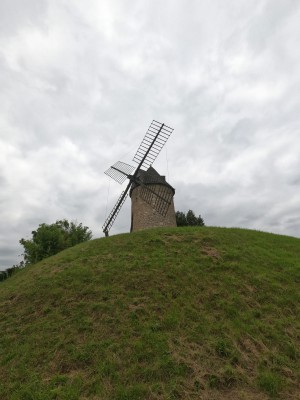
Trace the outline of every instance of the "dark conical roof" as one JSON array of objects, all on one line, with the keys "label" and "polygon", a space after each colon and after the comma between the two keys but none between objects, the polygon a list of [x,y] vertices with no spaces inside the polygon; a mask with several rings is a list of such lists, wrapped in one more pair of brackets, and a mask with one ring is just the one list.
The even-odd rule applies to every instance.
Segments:
[{"label": "dark conical roof", "polygon": [[[160,175],[152,166],[150,166],[147,171],[140,169],[137,175],[137,177],[142,183],[146,185],[155,184],[163,185],[168,187],[173,190],[174,194],[175,193],[175,189],[166,181],[165,176]],[[132,190],[136,187],[140,185],[134,182],[133,181],[130,191],[130,197]]]}]

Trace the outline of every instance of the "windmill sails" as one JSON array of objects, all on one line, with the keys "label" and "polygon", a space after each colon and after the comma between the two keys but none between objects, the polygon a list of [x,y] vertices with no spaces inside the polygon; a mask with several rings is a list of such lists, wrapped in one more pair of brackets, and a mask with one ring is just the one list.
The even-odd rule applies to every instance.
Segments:
[{"label": "windmill sails", "polygon": [[166,142],[173,131],[173,128],[171,128],[154,120],[153,120],[140,145],[133,159],[137,163],[139,164],[139,168],[147,168],[152,165],[155,160],[159,154],[162,148]]},{"label": "windmill sails", "polygon": [[173,193],[169,189],[162,185],[143,185],[141,192],[141,198],[147,203],[152,206],[154,210],[164,217],[166,216],[169,207],[171,203],[173,197]]},{"label": "windmill sails", "polygon": [[[157,211],[164,216],[166,215],[168,208],[171,203],[172,197],[167,191],[162,188],[157,189],[152,185],[147,185],[139,179],[139,174],[143,167],[144,168],[148,169],[156,159],[164,145],[174,130],[163,123],[153,120],[148,129],[133,159],[138,165],[136,169],[132,166],[123,162],[119,161],[109,168],[105,173],[116,181],[121,184],[128,178],[129,182],[124,192],[123,191],[117,202],[104,223],[102,227],[104,233],[107,235],[127,197],[130,188],[132,184],[139,185],[142,187],[141,197]],[[134,170],[136,171],[131,175]]]},{"label": "windmill sails", "polygon": [[105,173],[116,181],[121,184],[125,181],[135,168],[135,167],[120,161],[116,163],[107,170],[106,169]]},{"label": "windmill sails", "polygon": [[103,231],[106,234],[106,236],[109,231],[122,207],[128,195],[128,192],[130,187],[130,183],[129,183],[125,191],[122,192],[118,200],[113,208],[110,213],[102,227]]}]

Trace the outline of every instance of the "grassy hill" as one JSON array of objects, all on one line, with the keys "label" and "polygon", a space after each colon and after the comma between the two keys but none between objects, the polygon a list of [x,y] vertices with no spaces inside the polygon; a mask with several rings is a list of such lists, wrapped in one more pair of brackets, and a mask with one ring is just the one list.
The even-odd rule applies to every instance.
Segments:
[{"label": "grassy hill", "polygon": [[300,399],[300,239],[247,230],[203,227],[197,228],[158,229],[94,240],[66,250],[33,266],[26,268],[0,284],[0,400],[91,399],[95,400],[178,399]]}]

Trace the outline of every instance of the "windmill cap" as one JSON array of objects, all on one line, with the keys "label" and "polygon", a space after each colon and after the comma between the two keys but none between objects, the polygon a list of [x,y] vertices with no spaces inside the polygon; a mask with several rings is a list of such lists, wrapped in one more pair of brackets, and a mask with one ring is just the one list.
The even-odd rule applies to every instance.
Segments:
[{"label": "windmill cap", "polygon": [[[140,169],[137,175],[137,177],[143,184],[147,185],[156,184],[165,186],[170,188],[173,192],[175,195],[175,189],[166,181],[165,176],[160,175],[152,166],[150,166],[147,171]],[[133,190],[134,189],[139,186],[139,184],[134,182],[133,181],[130,191],[130,197]]]}]

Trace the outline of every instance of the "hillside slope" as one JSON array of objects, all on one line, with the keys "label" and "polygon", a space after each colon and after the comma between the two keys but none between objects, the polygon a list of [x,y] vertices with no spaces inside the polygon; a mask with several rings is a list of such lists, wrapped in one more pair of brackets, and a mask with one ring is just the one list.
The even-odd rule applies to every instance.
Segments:
[{"label": "hillside slope", "polygon": [[203,227],[152,230],[94,240],[71,248],[17,273],[0,285],[0,396],[1,400],[99,399],[103,400],[168,399],[299,399],[300,393],[300,365],[299,360],[300,338],[300,239],[247,230]]}]

